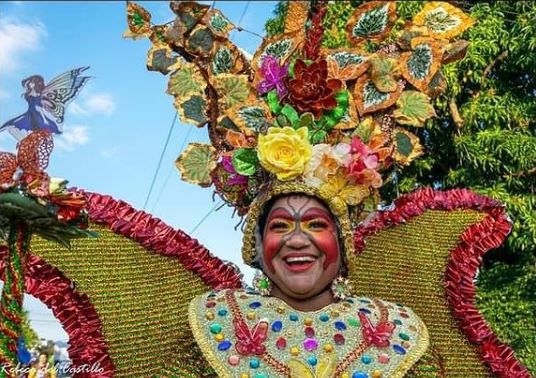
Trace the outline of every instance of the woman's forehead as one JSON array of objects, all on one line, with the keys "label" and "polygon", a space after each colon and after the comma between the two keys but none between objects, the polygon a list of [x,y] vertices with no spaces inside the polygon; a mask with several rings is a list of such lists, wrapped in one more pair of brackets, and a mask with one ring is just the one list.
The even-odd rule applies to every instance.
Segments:
[{"label": "woman's forehead", "polygon": [[331,214],[331,212],[322,202],[315,198],[301,194],[294,194],[290,195],[286,195],[277,199],[273,204],[270,210],[270,214],[274,209],[284,209],[288,210],[292,213],[303,213],[312,208],[321,209]]}]

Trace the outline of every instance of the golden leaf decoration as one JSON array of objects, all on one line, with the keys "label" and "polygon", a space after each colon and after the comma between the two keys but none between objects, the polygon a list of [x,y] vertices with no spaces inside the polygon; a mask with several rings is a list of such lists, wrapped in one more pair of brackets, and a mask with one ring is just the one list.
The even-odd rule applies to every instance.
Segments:
[{"label": "golden leaf decoration", "polygon": [[151,15],[146,9],[139,5],[133,2],[127,1],[127,23],[128,29],[124,32],[123,37],[128,38],[136,39],[149,36],[151,33]]},{"label": "golden leaf decoration", "polygon": [[423,148],[420,142],[418,137],[414,134],[406,130],[399,128],[395,128],[392,133],[392,137],[395,144],[394,156],[394,160],[399,164],[407,166],[414,160],[420,156],[424,153]]},{"label": "golden leaf decoration", "polygon": [[473,19],[467,15],[461,10],[446,2],[433,1],[425,2],[425,5],[421,11],[413,17],[413,25],[426,27],[431,35],[435,38],[442,39],[451,39],[457,36],[470,27],[475,23]]},{"label": "golden leaf decoration", "polygon": [[368,187],[361,185],[356,185],[351,183],[343,169],[339,169],[336,174],[330,177],[330,180],[322,185],[319,190],[323,198],[331,198],[334,203],[336,202],[343,203],[347,206],[355,206],[361,203],[364,199],[370,195],[370,191]]},{"label": "golden leaf decoration", "polygon": [[305,24],[307,21],[309,10],[309,2],[305,1],[293,1],[289,2],[287,11],[284,22],[285,28],[283,33],[289,33],[297,31],[304,33],[305,31]]}]

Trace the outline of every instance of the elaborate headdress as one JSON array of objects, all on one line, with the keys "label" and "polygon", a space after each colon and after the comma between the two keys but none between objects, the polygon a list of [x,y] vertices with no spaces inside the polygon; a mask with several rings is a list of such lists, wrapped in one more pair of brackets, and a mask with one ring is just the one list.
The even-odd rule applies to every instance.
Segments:
[{"label": "elaborate headdress", "polygon": [[191,143],[175,162],[184,180],[205,187],[213,186],[221,198],[241,215],[248,213],[245,229],[243,255],[246,263],[251,264],[255,253],[254,229],[263,205],[276,194],[298,192],[322,198],[340,221],[347,256],[353,256],[352,230],[368,210],[374,210],[379,200],[378,190],[396,166],[406,166],[423,153],[419,138],[407,129],[422,127],[435,113],[431,100],[445,89],[446,81],[440,69],[442,65],[463,58],[467,45],[466,41],[452,41],[474,22],[458,9],[445,2],[429,2],[411,21],[398,16],[395,2],[371,1],[356,8],[346,24],[347,48],[329,49],[322,44],[326,6],[322,1],[312,6],[302,1],[289,3],[283,33],[265,39],[250,62],[227,38],[234,25],[216,9],[192,2],[172,2],[171,7],[178,17],[172,24],[151,26],[149,13],[134,3],[128,4],[129,28],[126,35],[132,37],[148,36],[153,44],[149,51],[147,65],[149,69],[171,74],[167,92],[175,97],[174,104],[183,122],[208,127],[211,144]]}]

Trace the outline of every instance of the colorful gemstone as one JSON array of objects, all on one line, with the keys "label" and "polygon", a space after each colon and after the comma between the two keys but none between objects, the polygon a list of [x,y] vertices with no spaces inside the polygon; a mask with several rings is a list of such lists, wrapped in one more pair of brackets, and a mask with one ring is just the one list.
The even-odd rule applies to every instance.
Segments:
[{"label": "colorful gemstone", "polygon": [[399,336],[402,340],[408,341],[410,339],[409,335],[408,335],[404,333],[400,333]]},{"label": "colorful gemstone", "polygon": [[205,318],[208,320],[213,320],[215,317],[214,313],[210,311],[207,311],[205,315]]},{"label": "colorful gemstone", "polygon": [[330,313],[331,317],[335,318],[339,316],[341,314],[338,311],[334,310],[333,309]]},{"label": "colorful gemstone", "polygon": [[228,363],[233,366],[237,366],[238,365],[240,361],[240,357],[237,355],[230,355],[228,359]]},{"label": "colorful gemstone", "polygon": [[407,313],[401,312],[398,314],[402,317],[407,319],[408,317],[409,319],[409,315]]},{"label": "colorful gemstone", "polygon": [[231,346],[231,342],[228,340],[224,340],[218,344],[218,350],[220,351],[224,351],[228,350]]},{"label": "colorful gemstone", "polygon": [[218,315],[222,317],[227,315],[228,311],[225,309],[221,309],[218,311]]},{"label": "colorful gemstone", "polygon": [[354,300],[350,298],[349,298],[344,301],[351,304],[355,303],[354,302]]},{"label": "colorful gemstone", "polygon": [[336,321],[334,324],[334,326],[337,330],[342,331],[342,330],[346,330],[347,328],[345,323],[341,321]]},{"label": "colorful gemstone", "polygon": [[265,373],[261,372],[258,372],[255,374],[255,378],[268,378],[268,377]]},{"label": "colorful gemstone", "polygon": [[249,311],[246,315],[247,319],[250,320],[254,320],[256,317],[256,313],[253,311]]},{"label": "colorful gemstone", "polygon": [[387,364],[390,360],[390,356],[388,354],[384,353],[378,356],[378,362],[382,364]]},{"label": "colorful gemstone", "polygon": [[368,378],[368,374],[362,371],[356,371],[352,374],[352,378]]},{"label": "colorful gemstone", "polygon": [[276,341],[276,347],[280,350],[282,350],[286,348],[287,344],[287,342],[285,338],[283,337],[279,337]]},{"label": "colorful gemstone", "polygon": [[281,306],[278,306],[276,311],[280,314],[284,314],[285,312],[285,307]]},{"label": "colorful gemstone", "polygon": [[207,301],[205,305],[208,308],[212,308],[216,306],[216,302],[212,301]]},{"label": "colorful gemstone", "polygon": [[361,358],[362,363],[363,363],[367,365],[371,363],[372,362],[372,358],[368,355],[363,355]]},{"label": "colorful gemstone", "polygon": [[315,336],[315,332],[313,328],[311,327],[305,327],[304,332],[306,337],[311,338],[313,338]]},{"label": "colorful gemstone", "polygon": [[353,327],[359,327],[360,325],[360,324],[359,320],[358,320],[354,318],[351,318],[347,320],[348,324]]},{"label": "colorful gemstone", "polygon": [[393,345],[393,350],[398,354],[402,355],[406,354],[406,350],[400,345],[396,344]]},{"label": "colorful gemstone", "polygon": [[294,314],[290,314],[289,317],[290,320],[293,321],[297,321],[298,319],[298,315]]},{"label": "colorful gemstone", "polygon": [[241,294],[240,297],[240,299],[246,299],[249,297],[245,294]]},{"label": "colorful gemstone", "polygon": [[410,327],[409,325],[409,330],[413,332],[416,332],[417,330],[417,328],[415,326],[411,325]]},{"label": "colorful gemstone", "polygon": [[262,306],[262,303],[258,301],[257,301],[250,303],[249,306],[251,309],[256,309]]},{"label": "colorful gemstone", "polygon": [[343,335],[339,333],[337,333],[333,336],[334,342],[338,345],[343,345],[345,343],[345,339]]},{"label": "colorful gemstone", "polygon": [[215,335],[214,338],[217,342],[220,342],[224,340],[224,335],[221,333],[219,333]]},{"label": "colorful gemstone", "polygon": [[240,378],[250,378],[250,375],[247,373],[241,373],[240,376]]},{"label": "colorful gemstone", "polygon": [[306,351],[313,351],[317,349],[318,347],[318,341],[314,339],[310,338],[304,340],[303,345]]},{"label": "colorful gemstone", "polygon": [[327,322],[329,319],[329,315],[325,314],[321,314],[319,317],[319,319],[323,322]]},{"label": "colorful gemstone", "polygon": [[394,322],[396,325],[401,325],[403,324],[401,320],[399,319],[395,319]]},{"label": "colorful gemstone", "polygon": [[369,309],[365,308],[360,308],[359,311],[364,313],[367,314],[371,314],[371,311]]},{"label": "colorful gemstone", "polygon": [[407,341],[402,341],[401,344],[404,348],[409,349],[411,346],[411,344]]},{"label": "colorful gemstone", "polygon": [[249,366],[254,369],[256,369],[260,367],[260,360],[257,358],[255,357],[250,359]]},{"label": "colorful gemstone", "polygon": [[360,299],[359,301],[363,303],[371,303],[370,300],[364,299]]},{"label": "colorful gemstone", "polygon": [[314,356],[309,356],[307,360],[308,362],[311,366],[315,366],[317,363],[318,362],[316,357]]},{"label": "colorful gemstone", "polygon": [[374,378],[381,378],[382,376],[382,372],[379,370],[375,370],[371,373],[371,377]]},{"label": "colorful gemstone", "polygon": [[217,334],[221,332],[222,330],[222,326],[218,323],[213,323],[210,327],[210,332],[213,334]]},{"label": "colorful gemstone", "polygon": [[332,344],[328,343],[326,344],[325,344],[323,348],[325,352],[329,353],[333,351],[333,349],[334,349]]},{"label": "colorful gemstone", "polygon": [[294,356],[295,356],[299,355],[300,351],[298,347],[295,346],[290,349],[290,353]]},{"label": "colorful gemstone", "polygon": [[313,323],[313,319],[309,318],[305,318],[304,320],[304,324],[307,326],[311,326]]},{"label": "colorful gemstone", "polygon": [[276,332],[280,332],[283,326],[283,323],[281,321],[277,320],[272,323],[272,331]]},{"label": "colorful gemstone", "polygon": [[350,375],[349,374],[345,372],[345,374],[344,372],[341,376],[341,378],[350,378]]}]

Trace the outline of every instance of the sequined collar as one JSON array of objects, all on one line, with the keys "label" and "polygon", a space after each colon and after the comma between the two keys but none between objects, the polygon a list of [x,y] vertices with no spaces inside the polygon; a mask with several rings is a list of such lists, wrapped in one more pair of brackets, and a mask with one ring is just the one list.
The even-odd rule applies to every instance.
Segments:
[{"label": "sequined collar", "polygon": [[278,298],[261,296],[243,291],[226,290],[219,292],[211,292],[195,298],[190,305],[189,320],[195,338],[207,360],[221,377],[257,378],[281,376],[300,377],[350,377],[357,378],[402,377],[425,351],[428,345],[428,333],[423,323],[409,308],[376,299],[360,297],[332,304],[315,312],[301,312],[293,309]]}]

